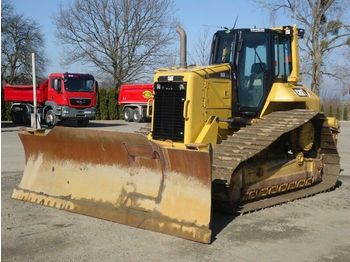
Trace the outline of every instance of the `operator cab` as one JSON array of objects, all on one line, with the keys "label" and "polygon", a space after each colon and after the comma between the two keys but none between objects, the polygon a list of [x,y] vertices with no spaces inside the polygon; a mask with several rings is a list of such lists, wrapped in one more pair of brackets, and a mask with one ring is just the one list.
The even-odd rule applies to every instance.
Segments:
[{"label": "operator cab", "polygon": [[250,118],[256,117],[260,113],[271,88],[273,83],[278,81],[287,82],[289,76],[292,70],[292,62],[291,43],[293,28],[284,26],[283,30],[259,29],[244,29],[224,30],[216,32],[213,38],[211,51],[210,64],[215,64],[230,63],[232,68],[232,92],[233,96],[232,101],[232,116]]}]

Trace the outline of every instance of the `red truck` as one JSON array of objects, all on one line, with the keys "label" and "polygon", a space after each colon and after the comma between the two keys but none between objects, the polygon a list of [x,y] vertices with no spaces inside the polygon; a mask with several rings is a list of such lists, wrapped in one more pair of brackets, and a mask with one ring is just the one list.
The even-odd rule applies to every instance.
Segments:
[{"label": "red truck", "polygon": [[122,107],[123,116],[126,121],[143,122],[147,117],[147,103],[151,108],[151,103],[153,95],[153,84],[123,84],[120,88],[118,98],[118,105]]},{"label": "red truck", "polygon": [[[53,73],[36,88],[37,96],[37,106],[41,121],[45,123],[49,126],[55,126],[59,121],[68,120],[76,120],[79,126],[87,126],[90,120],[95,119],[96,109],[96,96],[98,85],[93,76],[89,74],[67,73]],[[13,85],[5,84],[4,91],[4,100],[8,102],[12,102],[11,109],[11,115],[12,121],[16,124],[21,124],[29,122],[31,113],[33,113],[33,85]]]}]

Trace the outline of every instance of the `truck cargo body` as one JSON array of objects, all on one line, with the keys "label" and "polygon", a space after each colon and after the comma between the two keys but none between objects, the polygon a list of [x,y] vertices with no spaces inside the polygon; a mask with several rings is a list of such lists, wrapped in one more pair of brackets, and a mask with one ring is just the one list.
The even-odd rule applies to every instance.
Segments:
[{"label": "truck cargo body", "polygon": [[147,113],[147,108],[150,109],[153,95],[153,84],[123,84],[120,89],[118,99],[118,105],[122,106],[122,110],[123,114],[125,120],[129,122],[130,121],[141,122],[145,120],[149,117]]},{"label": "truck cargo body", "polygon": [[[86,74],[58,73],[53,73],[36,88],[37,96],[38,112],[41,118],[41,122],[45,122],[48,126],[55,126],[58,122],[66,120],[76,120],[79,126],[86,126],[90,120],[95,119],[97,83],[94,79],[92,75]],[[12,121],[16,124],[22,124],[28,122],[30,118],[30,114],[33,113],[33,90],[32,85],[12,85],[6,84],[4,90],[4,97],[6,102],[12,102],[11,109],[11,115]]]},{"label": "truck cargo body", "polygon": [[[4,92],[4,96],[6,101],[21,103],[33,103],[33,89],[32,85],[8,85],[8,83],[5,87]],[[48,80],[44,80],[41,84],[37,86],[36,90],[37,98],[37,103],[40,104],[44,104],[47,99]]]}]

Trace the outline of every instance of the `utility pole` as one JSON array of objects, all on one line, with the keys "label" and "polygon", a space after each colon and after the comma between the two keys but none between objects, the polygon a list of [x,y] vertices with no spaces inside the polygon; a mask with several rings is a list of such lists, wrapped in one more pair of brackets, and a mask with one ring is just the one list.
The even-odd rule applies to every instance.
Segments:
[{"label": "utility pole", "polygon": [[33,107],[33,112],[31,115],[31,128],[36,129],[40,129],[40,117],[38,117],[37,110],[37,95],[36,91],[37,87],[36,81],[35,62],[35,53],[32,53],[32,72],[33,90],[33,103],[34,109]]}]

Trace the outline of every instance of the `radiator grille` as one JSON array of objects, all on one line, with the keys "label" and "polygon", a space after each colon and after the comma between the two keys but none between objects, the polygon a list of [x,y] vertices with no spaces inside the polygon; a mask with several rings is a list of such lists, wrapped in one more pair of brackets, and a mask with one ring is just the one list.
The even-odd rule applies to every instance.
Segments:
[{"label": "radiator grille", "polygon": [[91,99],[77,98],[71,98],[70,101],[71,105],[84,106],[89,106],[91,103]]},{"label": "radiator grille", "polygon": [[184,124],[183,111],[184,103],[186,96],[186,84],[182,82],[160,82],[155,84],[154,92],[155,92],[154,98],[155,98],[154,108],[153,131],[153,139],[168,139],[179,142],[183,142],[184,138]]}]

